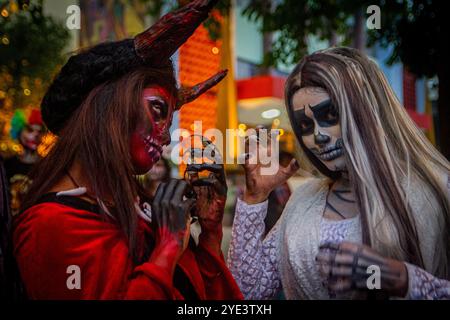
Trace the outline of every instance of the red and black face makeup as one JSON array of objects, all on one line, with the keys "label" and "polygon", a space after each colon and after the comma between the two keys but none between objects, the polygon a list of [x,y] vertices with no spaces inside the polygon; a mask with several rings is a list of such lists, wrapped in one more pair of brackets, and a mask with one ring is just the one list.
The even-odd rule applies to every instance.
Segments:
[{"label": "red and black face makeup", "polygon": [[[339,116],[337,108],[333,105],[330,99],[328,99],[314,106],[309,106],[314,115],[314,117],[320,127],[331,127],[337,125],[339,122]],[[305,108],[293,111],[294,117],[296,124],[301,136],[306,136],[314,134],[315,124],[313,120],[305,114]]]},{"label": "red and black face makeup", "polygon": [[131,136],[130,147],[133,164],[137,174],[143,174],[150,170],[155,163],[160,159],[164,146],[170,144],[170,136],[169,129],[172,122],[174,107],[176,102],[174,97],[164,88],[160,86],[152,86],[143,90],[142,97],[142,108],[143,106],[142,119],[138,119],[138,124],[136,129]]}]

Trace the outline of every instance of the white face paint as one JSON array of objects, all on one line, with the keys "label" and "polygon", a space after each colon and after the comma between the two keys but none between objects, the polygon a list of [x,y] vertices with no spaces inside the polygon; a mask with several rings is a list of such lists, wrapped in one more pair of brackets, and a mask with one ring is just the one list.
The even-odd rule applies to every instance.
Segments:
[{"label": "white face paint", "polygon": [[341,131],[337,110],[332,106],[330,98],[326,91],[320,88],[302,88],[295,93],[292,100],[295,120],[297,128],[301,134],[304,145],[331,171],[340,171],[345,170],[345,162]]}]

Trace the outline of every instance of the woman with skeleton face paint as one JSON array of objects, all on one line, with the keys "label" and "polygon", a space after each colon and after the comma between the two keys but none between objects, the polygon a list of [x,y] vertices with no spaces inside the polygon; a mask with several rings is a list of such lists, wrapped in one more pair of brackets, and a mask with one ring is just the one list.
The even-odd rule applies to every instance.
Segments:
[{"label": "woman with skeleton face paint", "polygon": [[[133,39],[101,44],[71,57],[56,78],[43,99],[42,106],[43,119],[49,129],[59,136],[48,156],[39,164],[22,211],[14,221],[13,245],[15,258],[27,296],[34,299],[241,299],[242,295],[225,264],[220,248],[222,233],[221,223],[226,195],[222,192],[226,187],[223,170],[214,170],[207,181],[197,180],[204,188],[208,188],[208,207],[200,212],[196,201],[205,202],[200,193],[195,200],[186,197],[190,187],[186,181],[174,179],[160,184],[152,201],[146,198],[146,193],[137,183],[135,175],[147,173],[160,159],[163,147],[170,143],[169,129],[175,112],[183,105],[191,101],[216,84],[226,75],[225,70],[191,88],[178,89],[170,57],[208,16],[216,1],[212,0],[195,0],[179,10],[168,14],[150,28]],[[202,229],[197,245],[190,237],[190,214],[195,211]]]},{"label": "woman with skeleton face paint", "polygon": [[259,171],[261,166],[247,162],[244,166],[247,180],[247,187],[243,197],[238,201],[229,255],[229,266],[246,298],[255,299],[273,298],[282,289],[287,299],[346,299],[371,298],[450,299],[449,269],[450,193],[449,162],[436,150],[415,125],[398,101],[383,75],[375,63],[352,48],[332,48],[304,57],[289,77],[286,84],[286,104],[292,127],[307,161],[320,171],[320,176],[310,177],[293,193],[280,219],[267,236],[263,237],[264,223],[267,207],[267,196],[274,187],[294,174],[300,166],[293,162],[274,176],[262,176]]}]

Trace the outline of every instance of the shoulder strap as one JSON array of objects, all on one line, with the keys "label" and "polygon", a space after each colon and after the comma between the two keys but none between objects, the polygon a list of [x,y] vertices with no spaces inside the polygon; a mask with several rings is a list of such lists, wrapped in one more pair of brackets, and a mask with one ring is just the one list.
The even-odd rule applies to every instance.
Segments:
[{"label": "shoulder strap", "polygon": [[100,209],[99,205],[91,203],[87,201],[75,196],[61,195],[58,196],[56,192],[50,192],[52,193],[47,193],[41,196],[34,205],[45,203],[56,203],[71,207],[77,209],[83,210],[95,213],[100,213]]}]

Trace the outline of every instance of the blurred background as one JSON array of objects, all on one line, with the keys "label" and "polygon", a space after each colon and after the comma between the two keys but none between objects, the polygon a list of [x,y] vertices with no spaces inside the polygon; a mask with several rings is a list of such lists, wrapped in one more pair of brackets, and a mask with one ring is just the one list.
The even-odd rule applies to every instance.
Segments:
[{"label": "blurred background", "polygon": [[[202,128],[238,129],[243,135],[246,129],[261,126],[280,129],[281,160],[288,162],[297,152],[296,142],[288,121],[283,100],[283,88],[286,77],[296,64],[305,54],[334,45],[344,45],[358,48],[373,58],[382,69],[398,97],[413,119],[431,141],[446,157],[450,159],[450,111],[448,104],[450,89],[449,81],[448,36],[444,35],[442,1],[424,0],[367,1],[359,0],[225,0],[220,2],[211,18],[206,21],[173,57],[180,84],[192,85],[206,78],[222,68],[229,68],[229,75],[221,84],[184,108],[175,117],[172,130],[179,127],[194,131],[194,120],[202,120]],[[39,106],[44,93],[55,74],[73,52],[106,41],[131,37],[148,27],[163,14],[188,2],[184,0],[48,0],[26,1],[0,0],[0,156],[7,158],[22,154],[23,146],[10,135],[13,115],[19,108],[26,115]],[[225,219],[225,238],[229,235],[236,198],[242,191],[244,180],[239,165],[226,165],[230,191]],[[290,193],[301,178],[299,174],[271,195],[272,216],[267,218],[268,228],[276,221]],[[184,169],[163,160],[155,171],[144,179],[151,189],[166,177],[181,177]],[[45,132],[37,151],[41,157],[45,155],[57,137]],[[238,150],[222,150],[234,158]]]}]

